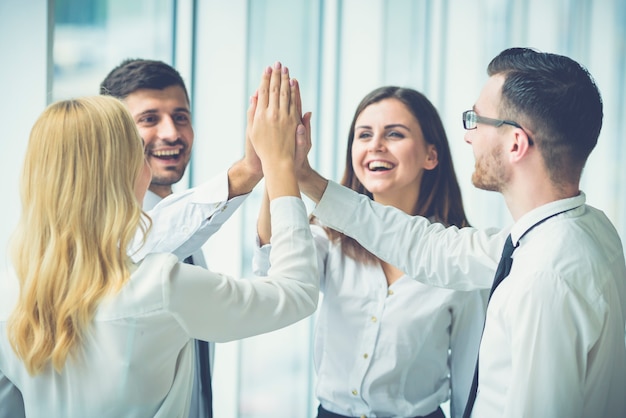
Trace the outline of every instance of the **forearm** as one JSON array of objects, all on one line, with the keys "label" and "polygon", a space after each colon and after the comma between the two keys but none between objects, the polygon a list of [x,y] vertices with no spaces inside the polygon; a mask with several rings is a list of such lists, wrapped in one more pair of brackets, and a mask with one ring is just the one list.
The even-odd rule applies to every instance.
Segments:
[{"label": "forearm", "polygon": [[266,186],[267,194],[270,201],[278,197],[287,196],[291,196],[300,197],[300,192],[295,175],[293,160],[289,159],[276,159],[276,160],[267,164],[268,168],[265,172]]},{"label": "forearm", "polygon": [[129,253],[135,262],[141,261],[147,254],[157,252],[171,252],[178,256],[181,260],[199,249],[230,217],[245,200],[246,194],[227,200],[227,174],[223,172],[199,186],[169,196],[151,210],[147,212],[152,220],[152,227],[142,246],[143,235],[138,231],[137,235],[129,248]]},{"label": "forearm", "polygon": [[257,222],[257,232],[260,246],[270,243],[271,235],[271,218],[269,204],[269,197],[266,189],[263,194],[261,205]]},{"label": "forearm", "polygon": [[244,159],[238,161],[232,165],[228,171],[228,199],[245,194],[250,193],[259,182],[263,176],[263,173],[247,162],[245,157]]},{"label": "forearm", "polygon": [[302,193],[303,193],[317,204],[321,199],[328,184],[328,180],[320,175],[319,173],[312,169],[311,169],[304,173],[299,173],[298,184]]},{"label": "forearm", "polygon": [[445,228],[442,224],[434,223],[423,217],[409,215],[397,208],[383,205],[336,183],[330,181],[312,213],[325,225],[355,239],[366,249],[378,257],[424,283],[435,286],[460,290],[470,290],[480,288],[490,288],[499,256],[507,231],[480,231],[473,228],[465,228],[461,231],[455,227]]}]

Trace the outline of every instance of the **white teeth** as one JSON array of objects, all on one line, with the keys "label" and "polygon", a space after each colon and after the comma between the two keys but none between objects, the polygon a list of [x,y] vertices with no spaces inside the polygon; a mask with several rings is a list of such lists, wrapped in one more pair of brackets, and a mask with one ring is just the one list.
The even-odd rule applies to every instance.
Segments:
[{"label": "white teeth", "polygon": [[166,150],[152,151],[151,154],[157,157],[174,156],[179,155],[180,153],[180,149],[176,149],[178,150]]},{"label": "white teeth", "polygon": [[368,164],[368,168],[373,171],[377,170],[386,169],[392,169],[393,165],[387,162],[381,161],[373,161]]}]

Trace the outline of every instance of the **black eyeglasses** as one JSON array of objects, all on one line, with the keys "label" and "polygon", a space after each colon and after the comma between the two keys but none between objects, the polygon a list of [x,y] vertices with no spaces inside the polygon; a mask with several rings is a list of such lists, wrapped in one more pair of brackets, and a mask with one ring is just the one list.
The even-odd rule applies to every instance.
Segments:
[{"label": "black eyeglasses", "polygon": [[472,130],[477,128],[477,123],[482,123],[490,125],[495,127],[499,127],[505,124],[513,126],[519,128],[523,129],[519,124],[513,121],[503,120],[479,116],[475,111],[471,110],[463,111],[463,125],[466,130]]},{"label": "black eyeglasses", "polygon": [[529,140],[529,144],[533,146],[533,142],[531,136],[526,132],[522,126],[517,123],[513,121],[508,120],[496,119],[480,116],[476,112],[472,110],[468,110],[463,112],[463,123],[464,129],[468,130],[472,130],[477,128],[477,123],[481,123],[490,125],[495,127],[499,127],[505,124],[516,127],[523,130],[526,134]]}]

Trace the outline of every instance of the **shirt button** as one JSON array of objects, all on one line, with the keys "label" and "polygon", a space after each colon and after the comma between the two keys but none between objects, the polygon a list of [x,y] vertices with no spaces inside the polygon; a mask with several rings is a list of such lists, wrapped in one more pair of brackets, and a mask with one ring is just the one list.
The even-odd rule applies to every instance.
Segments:
[{"label": "shirt button", "polygon": [[356,396],[358,395],[358,391],[355,389],[353,389],[351,393],[352,393],[352,395]]},{"label": "shirt button", "polygon": [[371,322],[373,322],[373,323],[377,322],[377,318],[374,316],[371,317]]},{"label": "shirt button", "polygon": [[363,358],[366,359],[369,357],[367,353],[365,353],[364,355],[363,353]]},{"label": "shirt button", "polygon": [[187,226],[183,226],[182,229],[183,234],[188,234],[189,232],[189,228]]},{"label": "shirt button", "polygon": [[223,212],[227,209],[228,205],[226,204],[221,208],[221,212]]},{"label": "shirt button", "polygon": [[394,294],[393,290],[389,289],[388,291],[388,295],[390,296]]},{"label": "shirt button", "polygon": [[360,418],[368,418],[364,415],[361,415]]}]

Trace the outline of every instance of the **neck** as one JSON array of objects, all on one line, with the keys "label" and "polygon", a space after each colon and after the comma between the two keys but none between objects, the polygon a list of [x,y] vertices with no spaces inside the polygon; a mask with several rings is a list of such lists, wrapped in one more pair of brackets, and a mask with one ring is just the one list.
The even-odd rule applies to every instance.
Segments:
[{"label": "neck", "polygon": [[577,184],[570,184],[557,187],[550,180],[546,179],[541,182],[526,182],[526,184],[516,186],[512,186],[502,193],[505,199],[508,208],[515,222],[527,213],[536,208],[555,201],[577,196],[580,192],[579,188]]},{"label": "neck", "polygon": [[164,185],[152,184],[149,186],[149,190],[159,196],[159,197],[164,198],[172,194],[172,189],[171,185]]}]

